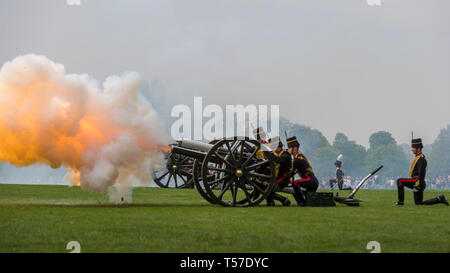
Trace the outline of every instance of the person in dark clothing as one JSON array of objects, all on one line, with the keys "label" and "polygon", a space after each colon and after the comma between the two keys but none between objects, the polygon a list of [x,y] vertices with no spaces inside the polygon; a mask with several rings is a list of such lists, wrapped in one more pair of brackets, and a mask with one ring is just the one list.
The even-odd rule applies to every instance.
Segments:
[{"label": "person in dark clothing", "polygon": [[305,155],[299,151],[300,145],[295,136],[287,139],[288,149],[289,153],[293,156],[293,172],[298,174],[301,178],[301,179],[293,181],[292,182],[294,193],[294,197],[297,202],[297,206],[304,206],[306,200],[304,195],[302,191],[302,188],[309,192],[316,192],[319,185],[318,179],[317,179],[309,162]]},{"label": "person in dark clothing", "polygon": [[289,153],[283,148],[283,144],[278,138],[278,144],[271,142],[276,140],[269,139],[269,143],[272,145],[277,145],[277,147],[272,153],[273,158],[275,162],[275,167],[276,171],[277,179],[275,183],[276,184],[273,190],[269,195],[266,200],[268,206],[274,206],[275,204],[274,200],[280,201],[283,206],[289,206],[291,202],[289,199],[279,194],[275,193],[277,187],[284,187],[288,186],[290,180],[291,166],[292,165],[291,161],[291,157]]},{"label": "person in dark clothing", "polygon": [[423,145],[420,138],[416,139],[412,139],[412,152],[416,155],[411,164],[408,178],[399,178],[397,181],[398,196],[398,200],[393,206],[399,206],[404,205],[404,188],[405,186],[413,190],[414,194],[414,201],[416,205],[430,205],[442,203],[448,206],[449,204],[444,195],[440,195],[440,196],[423,201],[423,193],[426,187],[425,178],[426,176],[427,160],[425,156],[422,152]]},{"label": "person in dark clothing", "polygon": [[342,164],[342,160],[343,156],[344,155],[340,154],[337,159],[335,163],[336,168],[335,175],[335,179],[331,180],[330,181],[330,185],[332,189],[334,185],[332,182],[337,183],[339,190],[352,190],[352,188],[350,187],[344,187],[344,173],[342,169],[341,168]]}]

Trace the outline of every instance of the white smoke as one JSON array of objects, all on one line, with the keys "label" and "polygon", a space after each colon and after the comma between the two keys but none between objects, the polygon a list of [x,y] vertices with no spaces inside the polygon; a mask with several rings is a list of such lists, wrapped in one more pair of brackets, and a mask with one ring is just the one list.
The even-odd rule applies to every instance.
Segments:
[{"label": "white smoke", "polygon": [[68,74],[62,64],[55,63],[44,56],[30,54],[17,57],[13,60],[4,64],[0,71],[0,161],[8,162],[16,166],[26,166],[37,163],[43,163],[55,168],[66,166],[68,170],[66,177],[72,184],[79,185],[82,189],[102,192],[114,185],[123,193],[125,189],[129,189],[135,180],[148,184],[151,179],[151,167],[159,162],[159,157],[156,146],[162,144],[163,137],[158,122],[157,116],[150,103],[141,93],[142,78],[138,73],[130,72],[117,76],[110,76],[101,85],[86,74]]}]

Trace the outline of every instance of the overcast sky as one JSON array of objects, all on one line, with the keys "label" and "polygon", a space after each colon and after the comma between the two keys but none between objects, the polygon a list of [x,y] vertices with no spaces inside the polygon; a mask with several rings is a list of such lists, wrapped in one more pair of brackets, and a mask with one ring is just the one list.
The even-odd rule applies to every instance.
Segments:
[{"label": "overcast sky", "polygon": [[202,96],[206,104],[279,104],[281,115],[291,120],[321,130],[331,142],[337,132],[342,132],[362,145],[367,145],[369,134],[379,130],[389,130],[400,143],[408,143],[412,130],[427,143],[433,142],[440,130],[450,123],[450,0],[381,0],[382,6],[370,7],[365,0],[292,0],[288,1],[238,0],[173,1],[81,0],[81,6],[68,6],[65,0],[0,0],[0,64],[26,53],[42,54],[65,65],[67,71],[73,73],[87,73],[101,81],[109,75],[131,70],[141,73],[149,84],[157,82],[160,88],[153,91],[167,104],[167,109],[178,103],[192,103],[194,96]]}]

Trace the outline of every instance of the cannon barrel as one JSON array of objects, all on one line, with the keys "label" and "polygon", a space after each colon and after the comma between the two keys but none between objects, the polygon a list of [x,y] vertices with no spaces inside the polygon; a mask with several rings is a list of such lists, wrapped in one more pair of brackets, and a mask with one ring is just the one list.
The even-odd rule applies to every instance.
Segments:
[{"label": "cannon barrel", "polygon": [[[203,160],[207,154],[207,152],[199,151],[182,147],[177,146],[173,146],[175,147],[172,147],[172,153],[182,155],[203,161]],[[222,163],[221,160],[214,156],[211,158],[213,162],[218,164]]]},{"label": "cannon barrel", "polygon": [[[182,147],[178,146],[173,146],[172,149],[172,153],[182,155],[193,158],[203,161],[203,160],[207,154],[207,152],[199,151]],[[211,157],[211,161],[218,164],[224,163],[214,155]],[[242,155],[246,159],[251,155],[247,152]],[[256,160],[252,160],[248,163],[251,164],[256,163]],[[224,152],[220,152],[218,153],[224,156],[227,154]],[[237,152],[236,154],[235,152],[235,156],[238,156]]]},{"label": "cannon barrel", "polygon": [[[202,162],[208,153],[214,146],[213,144],[204,143],[199,141],[191,140],[177,140],[179,146],[172,146],[172,153],[178,154],[197,159]],[[218,147],[217,153],[225,158],[229,155],[229,151],[225,148],[221,147]],[[218,164],[222,164],[224,162],[214,154],[212,154],[210,160],[211,161]],[[245,160],[252,156],[252,151],[247,151],[243,153],[243,157]],[[252,158],[248,164],[251,165],[259,161],[255,158]],[[266,157],[271,157],[271,153],[267,151],[263,151]],[[236,159],[239,155],[239,152],[235,151],[233,153]]]},{"label": "cannon barrel", "polygon": [[202,151],[199,151],[182,147],[178,146],[173,146],[172,149],[172,153],[182,155],[189,157],[195,158],[196,159],[203,160],[207,153]]},{"label": "cannon barrel", "polygon": [[[188,156],[195,158],[200,158],[198,159],[203,160],[204,156],[211,150],[214,145],[212,144],[206,143],[199,141],[192,140],[186,139],[177,140],[178,146],[173,146],[172,152]],[[218,152],[221,155],[226,156],[229,152],[228,150],[220,146]],[[243,157],[247,158],[252,154],[248,151],[244,153]],[[235,157],[239,152],[234,152]],[[175,147],[179,147],[178,148],[174,150]],[[179,148],[184,148],[185,150]],[[189,155],[188,153],[193,154]]]},{"label": "cannon barrel", "polygon": [[[206,153],[210,151],[214,145],[215,144],[206,143],[199,141],[187,139],[179,139],[178,141],[177,139],[178,146],[194,150],[206,152]],[[275,149],[277,145],[265,144],[261,144],[261,147],[260,147],[263,152],[270,152]],[[225,149],[220,148],[220,150],[226,153],[228,151]]]},{"label": "cannon barrel", "polygon": [[200,151],[207,153],[214,145],[212,144],[206,143],[199,141],[192,140],[186,139],[181,139],[176,141],[178,142],[179,147],[181,147],[193,150]]}]

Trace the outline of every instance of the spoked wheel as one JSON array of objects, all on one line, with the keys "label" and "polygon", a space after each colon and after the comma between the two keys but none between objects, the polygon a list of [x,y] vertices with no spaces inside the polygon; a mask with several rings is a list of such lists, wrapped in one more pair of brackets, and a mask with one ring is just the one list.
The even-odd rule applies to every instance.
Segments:
[{"label": "spoked wheel", "polygon": [[[201,167],[201,161],[200,164],[197,158],[194,162],[193,171],[194,174],[198,174],[193,176],[193,180],[195,187],[202,197],[207,201],[212,204],[216,204],[216,201],[211,197],[209,195],[205,188],[204,183],[204,181],[200,173]],[[211,175],[208,175],[207,181],[214,179],[215,175],[213,174],[209,174]]]},{"label": "spoked wheel", "polygon": [[153,179],[157,185],[163,188],[188,188],[193,186],[193,179],[192,170],[194,161],[192,158],[181,155],[170,153],[168,153],[166,157],[166,163],[164,167],[159,170],[153,171]]},{"label": "spoked wheel", "polygon": [[[204,188],[207,194],[216,203],[225,206],[253,206],[258,204],[266,198],[272,190],[275,180],[275,164],[269,152],[264,152],[266,158],[257,158],[257,151],[261,150],[261,144],[255,140],[242,137],[235,137],[223,139],[217,142],[206,155],[202,164],[201,172],[203,181]],[[210,174],[214,174],[213,178]]]},{"label": "spoked wheel", "polygon": [[[214,199],[211,197],[209,195],[205,188],[204,183],[203,177],[201,174],[201,167],[202,161],[200,161],[196,159],[194,162],[193,167],[193,182],[195,186],[195,187],[202,197],[209,202],[209,203],[214,204],[216,203]],[[207,179],[208,181],[213,180],[215,176],[214,172],[210,172]],[[215,144],[220,140],[213,140],[208,144]]]}]

